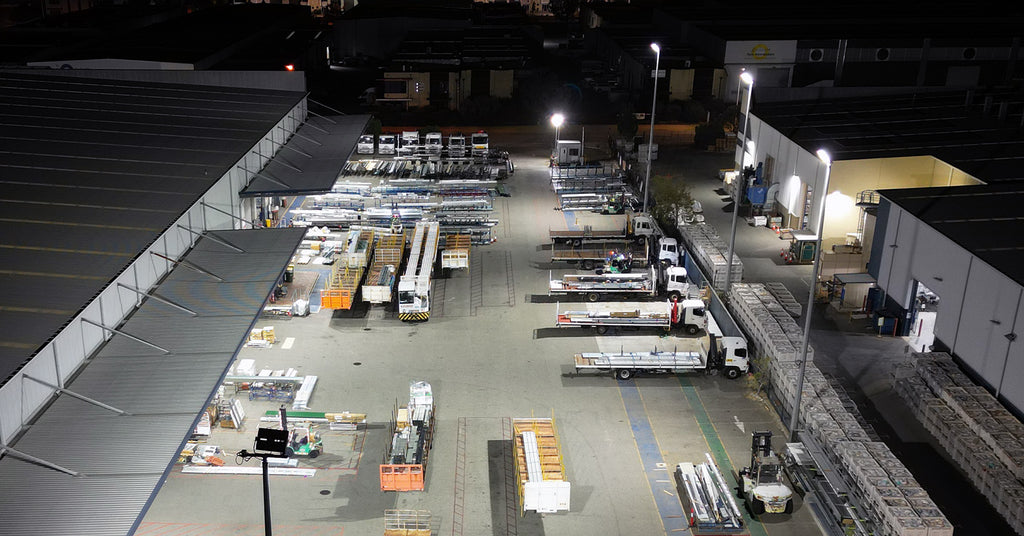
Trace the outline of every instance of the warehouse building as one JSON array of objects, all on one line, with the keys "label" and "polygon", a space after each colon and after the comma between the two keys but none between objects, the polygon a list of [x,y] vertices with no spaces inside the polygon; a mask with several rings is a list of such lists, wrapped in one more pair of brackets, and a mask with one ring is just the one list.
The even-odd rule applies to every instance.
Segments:
[{"label": "warehouse building", "polygon": [[0,339],[0,514],[3,534],[125,534],[134,530],[237,353],[303,235],[302,229],[260,229],[259,204],[268,196],[330,189],[368,117],[329,118],[312,114],[305,92],[116,80],[8,72],[0,74],[0,116],[7,127],[4,155],[0,159],[4,220],[0,241],[5,277],[0,296],[0,317],[6,329]]}]

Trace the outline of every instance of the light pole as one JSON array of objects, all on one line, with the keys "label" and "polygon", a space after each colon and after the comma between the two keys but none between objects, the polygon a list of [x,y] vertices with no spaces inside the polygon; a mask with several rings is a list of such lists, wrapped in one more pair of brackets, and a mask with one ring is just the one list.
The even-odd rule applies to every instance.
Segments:
[{"label": "light pole", "polygon": [[742,198],[743,187],[742,189],[744,159],[747,148],[747,137],[749,125],[749,111],[752,98],[753,78],[748,71],[740,74],[740,83],[748,86],[747,100],[744,113],[743,139],[740,145],[741,151],[739,162],[739,172],[735,180],[740,181],[735,185],[734,196],[734,205],[731,223],[730,241],[728,251],[724,291],[725,295],[728,296],[730,289],[735,246],[735,242],[738,214]]},{"label": "light pole", "polygon": [[564,123],[565,118],[563,114],[560,113],[556,113],[551,116],[550,121],[551,125],[555,128],[555,139],[556,151],[557,149],[557,144],[559,140],[559,129]]},{"label": "light pole", "polygon": [[802,394],[802,388],[804,381],[809,342],[809,335],[811,324],[817,279],[819,273],[821,256],[820,252],[823,235],[823,224],[832,162],[829,154],[823,149],[818,149],[816,153],[818,157],[825,166],[825,176],[823,185],[816,230],[817,238],[816,237],[815,258],[812,273],[801,347],[799,366],[794,405],[791,414],[789,426],[791,441],[797,442],[797,430]]},{"label": "light pole", "polygon": [[651,43],[650,47],[656,53],[656,59],[655,68],[653,72],[654,84],[652,100],[651,119],[648,148],[647,153],[647,162],[646,175],[644,187],[644,193],[643,212],[647,212],[648,206],[650,179],[652,164],[651,158],[652,153],[655,113],[657,98],[657,84],[659,71],[660,57],[660,46],[656,43]]}]

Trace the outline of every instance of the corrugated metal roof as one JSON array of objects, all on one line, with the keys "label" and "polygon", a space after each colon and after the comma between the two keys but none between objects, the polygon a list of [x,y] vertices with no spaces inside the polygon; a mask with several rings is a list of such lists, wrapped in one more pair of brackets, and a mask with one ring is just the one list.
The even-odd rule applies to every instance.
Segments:
[{"label": "corrugated metal roof", "polygon": [[[866,97],[825,99],[801,101],[758,103],[756,86],[752,113],[811,153],[823,147],[829,151],[834,161],[928,155],[933,156],[987,183],[1024,179],[1024,139],[1018,126],[1022,121],[1021,112],[1024,96],[1011,91],[972,92],[958,91],[912,93]],[[996,118],[1002,102],[1009,111],[1005,120]]]},{"label": "corrugated metal roof", "polygon": [[321,193],[330,191],[355,148],[357,140],[364,130],[371,115],[340,115],[320,117],[310,116],[297,132],[240,194],[241,196],[286,195]]},{"label": "corrugated metal roof", "polygon": [[199,414],[212,396],[303,236],[305,229],[222,231],[214,233],[246,251],[241,254],[211,240],[201,239],[185,259],[225,279],[223,283],[184,267],[173,270],[155,292],[161,296],[176,301],[198,313],[195,317],[155,300],[146,300],[121,328],[125,332],[170,350],[169,355],[117,334],[91,359],[67,389],[128,412],[122,416],[67,395],[59,396],[12,447],[20,451],[81,473],[77,478],[6,455],[0,459],[0,534],[97,535],[127,534],[137,523],[190,434]]},{"label": "corrugated metal roof", "polygon": [[0,336],[0,384],[5,382],[103,288],[233,166],[305,96],[298,92],[61,77],[8,73],[0,73],[0,215],[0,321],[5,326]]},{"label": "corrugated metal roof", "polygon": [[880,195],[902,208],[1019,284],[1024,285],[1024,222],[1021,218],[1021,208],[1024,204],[1024,184],[1007,184],[897,189],[881,190]]}]

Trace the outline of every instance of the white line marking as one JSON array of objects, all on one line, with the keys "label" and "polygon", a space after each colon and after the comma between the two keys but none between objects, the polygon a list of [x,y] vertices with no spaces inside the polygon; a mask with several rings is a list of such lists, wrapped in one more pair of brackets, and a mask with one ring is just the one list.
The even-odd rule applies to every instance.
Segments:
[{"label": "white line marking", "polygon": [[281,348],[286,350],[291,349],[294,343],[295,339],[294,337],[287,337],[284,341]]}]

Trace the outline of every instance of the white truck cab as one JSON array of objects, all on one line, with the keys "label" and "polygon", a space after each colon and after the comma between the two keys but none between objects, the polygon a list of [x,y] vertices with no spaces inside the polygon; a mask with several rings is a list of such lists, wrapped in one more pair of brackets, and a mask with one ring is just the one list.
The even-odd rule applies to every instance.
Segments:
[{"label": "white truck cab", "polygon": [[442,132],[430,132],[425,134],[425,149],[430,154],[441,154],[443,146]]},{"label": "white truck cab", "polygon": [[382,155],[394,155],[396,152],[396,136],[393,134],[380,134],[378,137],[378,153]]},{"label": "white truck cab", "polygon": [[662,286],[669,299],[681,300],[688,297],[690,289],[690,285],[687,279],[687,272],[684,267],[670,266],[663,269],[660,273]]},{"label": "white truck cab", "polygon": [[685,299],[681,301],[673,301],[671,310],[672,320],[673,324],[683,326],[691,335],[707,328],[707,314],[704,302],[698,299]]},{"label": "white truck cab", "polygon": [[680,265],[680,250],[678,242],[675,238],[665,237],[658,240],[658,246],[659,250],[658,255],[658,261],[660,262],[664,261],[673,266],[677,266]]},{"label": "white truck cab", "polygon": [[750,367],[746,340],[741,337],[718,337],[717,340],[724,359],[724,369],[728,372],[732,367],[742,373],[748,372]]},{"label": "white truck cab", "polygon": [[460,134],[454,134],[448,137],[448,156],[454,158],[461,158],[466,156],[466,137]]},{"label": "white truck cab", "polygon": [[360,135],[357,141],[357,154],[363,154],[372,155],[375,151],[375,137],[371,134]]}]

